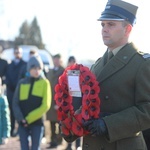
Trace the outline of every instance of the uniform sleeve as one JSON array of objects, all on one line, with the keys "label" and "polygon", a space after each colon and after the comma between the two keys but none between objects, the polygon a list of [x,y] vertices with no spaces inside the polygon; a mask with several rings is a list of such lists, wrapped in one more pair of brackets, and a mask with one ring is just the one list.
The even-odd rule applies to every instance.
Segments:
[{"label": "uniform sleeve", "polygon": [[13,112],[15,117],[18,122],[19,122],[24,119],[24,117],[22,113],[21,109],[19,105],[19,95],[20,91],[19,93],[20,85],[22,83],[18,83],[17,87],[16,87],[13,99],[13,106],[12,104],[13,108]]},{"label": "uniform sleeve", "polygon": [[[140,131],[142,131],[149,128],[150,126],[150,61],[148,60],[149,61],[145,61],[144,64],[141,65],[137,73],[135,80],[135,90],[134,88],[135,93],[134,100],[135,104],[132,106],[122,111],[109,116],[103,118],[107,126],[109,135],[109,141],[112,142],[125,138],[128,138],[136,135]],[[121,98],[120,101],[121,103]]]},{"label": "uniform sleeve", "polygon": [[11,127],[10,122],[10,115],[8,103],[6,96],[3,96],[3,101],[2,110],[1,114],[2,112],[2,137],[9,137],[10,135],[10,131]]},{"label": "uniform sleeve", "polygon": [[44,114],[49,110],[51,102],[51,97],[50,82],[46,79],[45,78],[44,91],[42,101],[42,102],[41,106],[37,108],[32,111],[26,116],[26,121],[27,119],[28,124],[30,124],[39,119],[44,115],[42,114]]}]

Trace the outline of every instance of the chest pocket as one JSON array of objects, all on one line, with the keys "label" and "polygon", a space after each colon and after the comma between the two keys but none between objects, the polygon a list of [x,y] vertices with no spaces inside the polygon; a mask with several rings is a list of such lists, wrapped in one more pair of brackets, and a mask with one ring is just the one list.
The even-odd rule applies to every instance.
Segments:
[{"label": "chest pocket", "polygon": [[21,84],[20,89],[20,100],[22,101],[23,100],[27,100],[29,95],[30,85],[31,84]]},{"label": "chest pocket", "polygon": [[43,97],[44,83],[40,81],[43,81],[41,80],[39,81],[37,81],[35,82],[33,87],[32,94],[33,95],[39,97]]}]

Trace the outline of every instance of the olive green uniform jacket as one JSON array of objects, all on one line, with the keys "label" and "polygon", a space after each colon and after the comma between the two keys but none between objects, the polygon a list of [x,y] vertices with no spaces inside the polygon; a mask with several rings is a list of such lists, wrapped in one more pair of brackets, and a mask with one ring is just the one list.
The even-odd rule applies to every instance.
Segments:
[{"label": "olive green uniform jacket", "polygon": [[[83,150],[147,150],[141,131],[150,127],[150,58],[144,58],[144,55],[140,54],[132,43],[131,43],[124,46],[104,67],[104,57],[101,58],[91,67],[91,71],[95,74],[100,86],[100,100],[101,98],[100,111],[112,114],[103,118],[106,124],[108,131],[108,136],[93,136],[89,135],[83,137]],[[107,54],[105,52],[104,56]]]}]

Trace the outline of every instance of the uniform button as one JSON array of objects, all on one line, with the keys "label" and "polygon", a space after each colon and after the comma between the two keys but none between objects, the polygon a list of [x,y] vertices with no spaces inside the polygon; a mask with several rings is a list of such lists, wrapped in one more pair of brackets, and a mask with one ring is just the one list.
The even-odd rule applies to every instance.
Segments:
[{"label": "uniform button", "polygon": [[105,96],[105,100],[109,100],[109,96]]},{"label": "uniform button", "polygon": [[127,56],[123,56],[123,58],[125,61],[128,57]]}]

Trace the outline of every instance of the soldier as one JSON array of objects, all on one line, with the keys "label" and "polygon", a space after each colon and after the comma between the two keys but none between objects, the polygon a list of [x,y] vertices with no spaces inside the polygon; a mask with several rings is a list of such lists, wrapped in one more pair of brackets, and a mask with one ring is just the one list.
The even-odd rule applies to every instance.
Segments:
[{"label": "soldier", "polygon": [[[149,91],[150,87],[150,54],[146,55],[139,52],[135,45],[131,42],[129,42],[129,38],[134,24],[136,19],[136,14],[138,7],[134,5],[121,0],[109,0],[104,11],[102,12],[101,16],[97,21],[101,21],[102,31],[102,38],[104,43],[107,47],[107,50],[101,58],[99,59],[92,65],[91,70],[96,76],[101,90],[99,96],[101,100],[100,106],[100,110],[101,110],[99,119],[95,119],[87,121],[83,123],[84,127],[89,131],[88,135],[83,137],[83,150],[147,150],[146,145],[143,136],[142,131],[150,127],[150,95]],[[64,138],[69,142],[74,141],[77,137],[70,135],[65,137]]]}]

